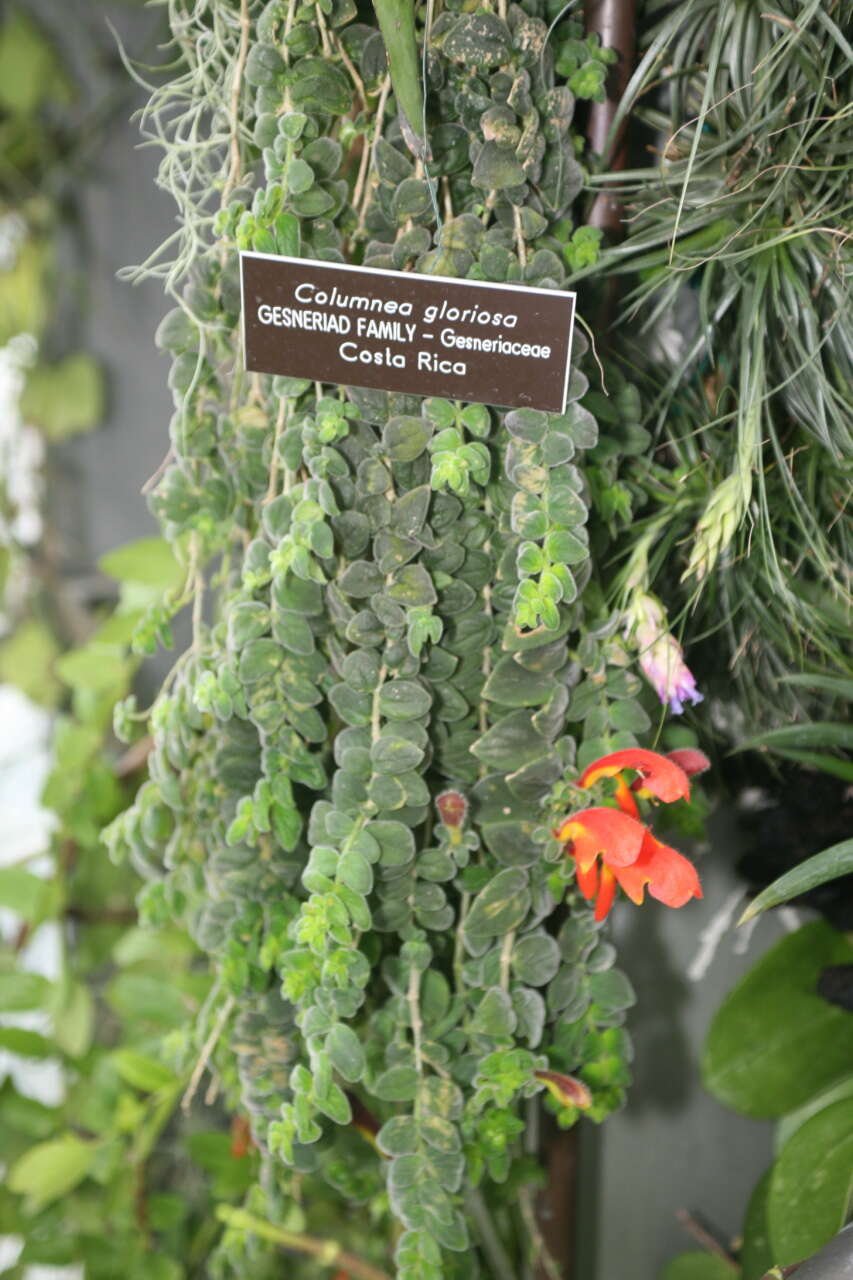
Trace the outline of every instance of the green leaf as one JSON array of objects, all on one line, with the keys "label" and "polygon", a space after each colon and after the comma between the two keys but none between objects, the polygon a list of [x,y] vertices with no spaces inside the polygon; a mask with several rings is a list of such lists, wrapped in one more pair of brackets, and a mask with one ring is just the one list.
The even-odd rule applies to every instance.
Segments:
[{"label": "green leaf", "polygon": [[610,969],[603,972],[592,972],[589,978],[589,992],[593,1001],[606,1013],[613,1013],[632,1007],[636,1002],[636,996],[630,981],[620,970]]},{"label": "green leaf", "polygon": [[487,141],[481,145],[472,173],[471,182],[475,186],[489,190],[520,186],[525,180],[525,171],[517,158],[513,147],[494,141]]},{"label": "green leaf", "polygon": [[421,1135],[429,1145],[440,1151],[450,1153],[458,1152],[461,1148],[461,1140],[459,1132],[455,1125],[445,1118],[433,1113],[422,1116],[419,1126]]},{"label": "green leaf", "polygon": [[4,1050],[24,1058],[41,1059],[56,1056],[56,1046],[47,1038],[33,1031],[16,1027],[8,1027],[2,1026],[0,1030],[0,1050]]},{"label": "green leaf", "polygon": [[350,851],[344,854],[339,861],[337,869],[337,877],[339,881],[360,895],[365,896],[370,893],[373,885],[373,873],[369,862],[359,853]]},{"label": "green leaf", "polygon": [[391,1157],[414,1153],[418,1146],[418,1128],[412,1116],[404,1115],[393,1117],[384,1123],[377,1136],[377,1144],[383,1153]]},{"label": "green leaf", "polygon": [[173,1072],[155,1059],[142,1053],[126,1048],[117,1050],[111,1055],[113,1063],[121,1078],[133,1088],[149,1093],[176,1083],[176,1078]]},{"label": "green leaf", "polygon": [[366,829],[372,838],[378,842],[381,851],[379,861],[383,867],[396,867],[405,865],[414,857],[415,843],[411,830],[400,822],[383,820],[371,822]]},{"label": "green leaf", "polygon": [[383,446],[389,458],[394,462],[411,462],[422,454],[427,447],[431,434],[431,425],[426,419],[410,416],[399,416],[389,420],[383,431],[382,438]]},{"label": "green leaf", "polygon": [[837,676],[833,676],[804,673],[797,673],[781,676],[782,683],[818,689],[848,701],[853,700],[853,679]]},{"label": "green leaf", "polygon": [[345,72],[336,64],[322,58],[308,57],[297,60],[288,78],[292,105],[310,112],[340,115],[348,110],[353,92],[351,83]]},{"label": "green leaf", "polygon": [[758,895],[749,905],[737,923],[743,924],[766,910],[779,905],[807,892],[816,887],[850,873],[853,869],[853,838],[826,849],[810,858],[780,877]]},{"label": "green leaf", "polygon": [[371,1091],[375,1096],[386,1101],[393,1102],[412,1101],[416,1094],[418,1079],[414,1066],[397,1065],[389,1068],[382,1073],[373,1084]]},{"label": "green leaf", "polygon": [[56,1139],[32,1147],[19,1158],[8,1173],[7,1182],[10,1191],[26,1196],[30,1212],[36,1212],[73,1189],[86,1177],[93,1165],[97,1152],[97,1147],[69,1133]]},{"label": "green leaf", "polygon": [[59,646],[49,627],[36,619],[25,619],[0,646],[0,682],[14,685],[40,706],[54,707],[65,693],[61,684],[55,677],[53,667],[59,652]]},{"label": "green leaf", "polygon": [[502,717],[471,745],[471,753],[492,768],[505,772],[514,771],[547,755],[550,749],[548,742],[533,726],[531,711],[518,710]]},{"label": "green leaf", "polygon": [[516,707],[536,706],[544,704],[555,691],[556,683],[549,674],[532,671],[518,663],[512,656],[507,655],[499,660],[493,669],[483,689],[483,697],[505,706]]},{"label": "green leaf", "polygon": [[11,909],[23,920],[30,924],[36,923],[54,912],[58,904],[58,886],[49,880],[33,874],[18,866],[0,867],[0,906]]},{"label": "green leaf", "polygon": [[516,1026],[516,1017],[509,994],[497,987],[492,987],[480,999],[470,1027],[476,1033],[492,1037],[510,1037]]},{"label": "green leaf", "polygon": [[848,1071],[853,1055],[853,1017],[816,995],[819,974],[826,966],[853,963],[853,944],[825,924],[816,921],[787,936],[766,953],[725,999],[712,1022],[703,1055],[703,1077],[707,1088],[724,1104],[753,1117],[781,1116],[806,1102],[814,1093]]},{"label": "green leaf", "polygon": [[444,41],[444,52],[449,59],[480,68],[498,67],[508,61],[510,55],[511,39],[509,28],[498,16],[490,13],[478,13],[457,18]]},{"label": "green leaf", "polygon": [[534,987],[546,985],[555,975],[560,965],[560,950],[555,940],[546,934],[533,934],[517,941],[513,950],[511,961],[513,971],[520,981]]},{"label": "green leaf", "polygon": [[836,1103],[817,1114],[797,1131],[778,1158],[771,1177],[767,1206],[767,1213],[772,1252],[776,1265],[787,1266],[809,1257],[827,1243],[846,1222],[849,1209],[853,1163],[853,1099]]},{"label": "green leaf", "polygon": [[337,1023],[327,1035],[325,1043],[326,1050],[333,1067],[349,1082],[354,1083],[361,1079],[365,1068],[365,1056],[360,1039],[350,1027],[342,1023]]},{"label": "green leaf", "polygon": [[425,567],[419,564],[410,564],[402,567],[393,574],[392,581],[385,592],[388,597],[404,607],[428,607],[437,602],[437,596],[431,576]]},{"label": "green leaf", "polygon": [[53,984],[40,975],[27,972],[2,972],[0,976],[0,1012],[19,1012],[43,1008],[47,1006],[55,990]]},{"label": "green leaf", "polygon": [[750,1199],[746,1214],[743,1230],[743,1244],[740,1255],[742,1271],[742,1280],[762,1280],[766,1273],[772,1267],[774,1260],[770,1247],[767,1218],[767,1200],[772,1172],[772,1168],[767,1170],[757,1184]]},{"label": "green leaf", "polygon": [[531,898],[527,872],[520,868],[508,868],[497,873],[475,898],[465,922],[465,933],[472,939],[484,939],[503,935],[521,923],[527,913]]},{"label": "green leaf", "polygon": [[294,194],[300,194],[310,189],[314,182],[314,172],[310,165],[301,158],[295,158],[288,167],[286,173],[287,188]]},{"label": "green leaf", "polygon": [[55,1043],[65,1053],[73,1058],[80,1058],[89,1048],[93,1038],[95,1018],[95,1007],[92,991],[86,982],[75,980],[70,983],[64,1004],[54,1015],[53,1026]]},{"label": "green leaf", "polygon": [[121,646],[93,643],[82,648],[70,651],[56,661],[55,670],[63,682],[73,689],[94,693],[107,693],[116,688],[123,689],[129,677],[131,667],[129,659],[125,657]]},{"label": "green leaf", "polygon": [[774,1137],[774,1148],[778,1154],[801,1127],[816,1114],[839,1100],[853,1098],[853,1075],[846,1075],[815,1095],[809,1098],[803,1106],[792,1112],[788,1113],[777,1122]]},{"label": "green leaf", "polygon": [[373,744],[371,750],[371,761],[375,770],[397,776],[416,768],[423,759],[424,753],[422,749],[409,740],[390,732],[386,731]]},{"label": "green leaf", "polygon": [[738,745],[737,751],[753,750],[763,747],[770,750],[785,748],[834,747],[844,749],[853,749],[853,724],[837,722],[807,722],[809,723],[786,725],[755,736]]},{"label": "green leaf", "polygon": [[412,681],[397,679],[384,683],[379,695],[379,707],[381,714],[389,719],[404,721],[425,716],[431,705],[432,699],[431,694],[421,685]]},{"label": "green leaf", "polygon": [[372,561],[362,560],[355,560],[350,563],[339,580],[338,586],[345,594],[355,598],[366,598],[380,590],[384,584],[383,576],[376,565]]},{"label": "green leaf", "polygon": [[57,442],[77,433],[90,430],[98,424],[104,413],[104,388],[102,371],[91,356],[79,353],[67,357],[56,365],[35,367],[30,373],[21,400],[21,410],[26,421],[40,427],[50,441]]},{"label": "green leaf", "polygon": [[139,584],[162,591],[179,588],[187,571],[178,564],[171,546],[164,539],[152,537],[140,539],[115,548],[99,559],[98,565],[102,572],[123,583]]},{"label": "green leaf", "polygon": [[660,1280],[738,1280],[735,1270],[720,1257],[705,1252],[689,1252],[679,1256],[667,1265],[661,1274]]}]

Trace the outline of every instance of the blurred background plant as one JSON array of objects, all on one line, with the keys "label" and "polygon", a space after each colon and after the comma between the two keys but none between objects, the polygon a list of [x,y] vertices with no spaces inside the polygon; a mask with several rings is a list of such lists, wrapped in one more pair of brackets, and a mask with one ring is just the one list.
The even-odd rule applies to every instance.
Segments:
[{"label": "blurred background plant", "polygon": [[53,41],[24,9],[7,8],[0,23],[0,598],[0,1129],[4,1137],[0,1182],[0,1270],[9,1277],[27,1276],[37,1264],[78,1265],[90,1277],[165,1279],[201,1273],[215,1224],[208,1204],[212,1186],[220,1197],[242,1192],[253,1158],[247,1147],[235,1151],[227,1131],[177,1132],[171,1122],[186,1082],[153,1056],[155,1046],[203,1001],[208,979],[194,968],[193,945],[174,930],[141,932],[135,925],[136,876],[111,865],[100,842],[100,829],[133,797],[145,759],[145,746],[119,753],[111,732],[113,703],[128,692],[138,663],[128,652],[129,637],[149,599],[170,585],[178,568],[165,545],[149,541],[105,559],[102,570],[122,581],[118,607],[89,607],[61,578],[57,535],[50,518],[46,483],[53,445],[99,424],[105,409],[104,374],[90,354],[66,347],[85,297],[75,191],[87,149],[94,147],[106,102],[89,113]]}]

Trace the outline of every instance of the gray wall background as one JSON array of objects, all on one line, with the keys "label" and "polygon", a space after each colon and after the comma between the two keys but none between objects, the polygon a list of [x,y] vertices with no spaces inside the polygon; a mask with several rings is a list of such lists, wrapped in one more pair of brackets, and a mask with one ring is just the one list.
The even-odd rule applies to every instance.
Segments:
[{"label": "gray wall background", "polygon": [[[695,1247],[674,1216],[679,1208],[690,1209],[727,1239],[737,1235],[750,1190],[770,1159],[771,1127],[732,1115],[703,1092],[699,1079],[700,1046],[719,1000],[782,929],[775,919],[760,923],[746,956],[734,954],[732,932],[725,935],[704,981],[694,984],[684,975],[700,944],[700,933],[732,893],[737,834],[733,817],[721,814],[712,825],[712,852],[702,858],[705,900],[676,913],[651,902],[641,910],[623,904],[613,916],[622,965],[634,983],[640,1000],[629,1021],[636,1045],[635,1082],[627,1108],[600,1129],[583,1126],[579,1227],[581,1242],[577,1280],[655,1280],[662,1265],[678,1251]],[[157,152],[139,148],[139,130],[129,117],[145,95],[130,91],[97,151],[95,165],[81,192],[87,246],[84,261],[76,261],[88,300],[84,332],[69,335],[69,346],[84,345],[104,362],[109,378],[109,412],[102,428],[57,450],[52,507],[64,533],[67,572],[89,582],[97,557],[112,546],[156,531],[140,490],[168,449],[167,425],[173,407],[166,383],[169,361],[154,350],[153,333],[167,306],[157,281],[131,287],[115,278],[120,268],[143,261],[174,229],[174,208],[155,186]],[[110,80],[88,41],[75,38],[75,14],[91,25],[101,20],[86,0],[30,0],[33,9],[64,36],[95,94]],[[156,60],[155,45],[163,14],[118,4],[105,6],[130,54],[143,62]]]}]

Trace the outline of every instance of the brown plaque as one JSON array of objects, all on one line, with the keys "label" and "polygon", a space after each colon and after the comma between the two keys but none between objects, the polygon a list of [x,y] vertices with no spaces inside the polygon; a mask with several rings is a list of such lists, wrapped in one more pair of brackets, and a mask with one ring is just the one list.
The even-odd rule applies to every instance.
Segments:
[{"label": "brown plaque", "polygon": [[246,366],[248,370],[347,385],[513,407],[528,407],[557,412],[565,410],[575,304],[575,294],[516,285],[493,284],[246,252],[240,253]]}]

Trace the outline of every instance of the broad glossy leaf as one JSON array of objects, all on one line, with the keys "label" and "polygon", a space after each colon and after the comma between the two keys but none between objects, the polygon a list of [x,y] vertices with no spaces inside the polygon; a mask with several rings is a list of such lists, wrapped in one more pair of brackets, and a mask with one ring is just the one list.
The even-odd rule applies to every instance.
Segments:
[{"label": "broad glossy leaf", "polygon": [[756,1117],[780,1116],[803,1104],[812,1095],[848,1070],[853,1057],[853,1017],[816,995],[819,973],[828,965],[853,963],[853,944],[826,925],[817,921],[780,940],[752,969],[724,1000],[712,1023],[703,1053],[703,1075],[706,1086],[719,1100],[734,1109]]},{"label": "broad glossy leaf", "polygon": [[736,1272],[724,1259],[710,1253],[697,1251],[682,1254],[667,1265],[660,1276],[660,1280],[737,1280]]},{"label": "broad glossy leaf", "polygon": [[743,1230],[743,1244],[740,1256],[743,1275],[741,1280],[762,1280],[774,1261],[770,1246],[767,1216],[767,1200],[772,1172],[772,1168],[766,1171],[754,1189],[747,1210]]},{"label": "broad glossy leaf", "polygon": [[827,1243],[845,1223],[848,1215],[853,1165],[853,1099],[835,1103],[813,1117],[797,1131],[780,1154],[771,1177],[767,1205],[767,1216],[772,1250],[775,1264],[786,1266],[809,1257]]}]

